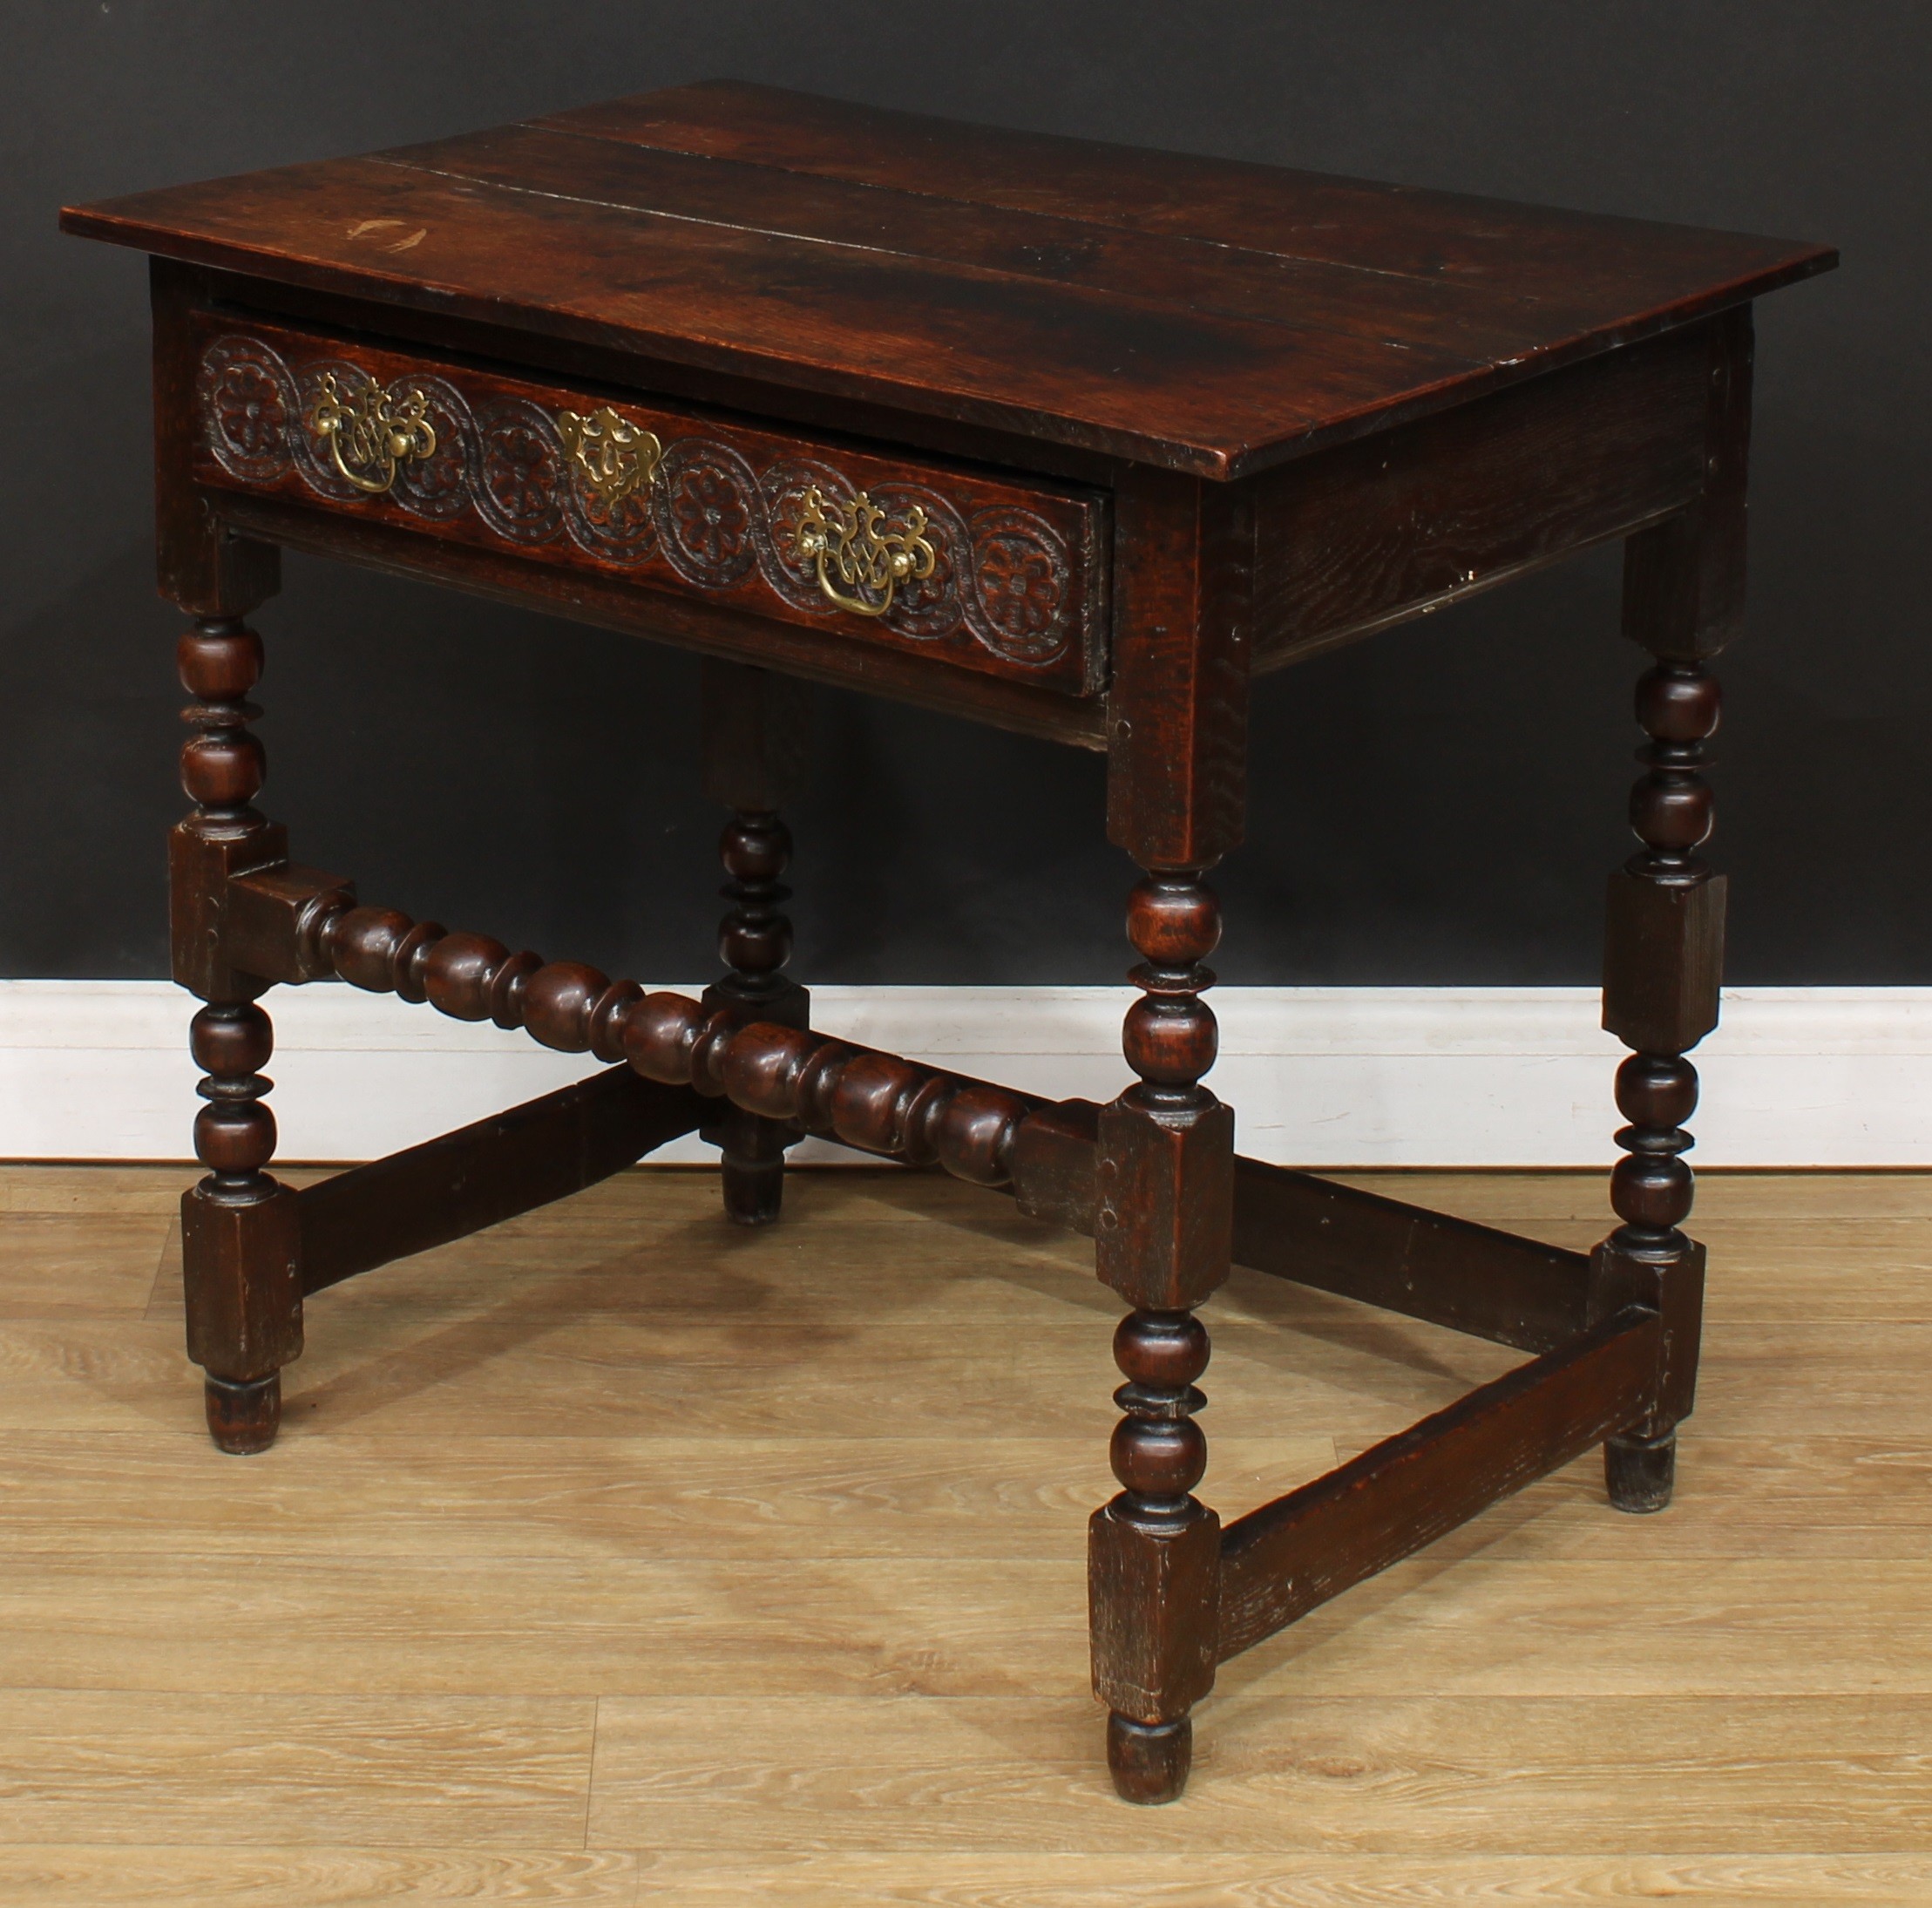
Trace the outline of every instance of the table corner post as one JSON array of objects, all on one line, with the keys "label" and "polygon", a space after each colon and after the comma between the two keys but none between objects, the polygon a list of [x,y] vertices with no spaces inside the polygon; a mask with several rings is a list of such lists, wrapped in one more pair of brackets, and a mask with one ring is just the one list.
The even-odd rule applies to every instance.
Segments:
[{"label": "table corner post", "polygon": [[1617,1509],[1640,1513],[1665,1509],[1674,1489],[1677,1427],[1693,1408],[1701,1327],[1705,1249],[1679,1229],[1694,1203],[1694,1176],[1684,1155],[1694,1143],[1685,1124],[1698,1103],[1698,1074],[1686,1056],[1719,1022],[1727,883],[1700,855],[1713,824],[1708,743],[1718,726],[1722,691],[1709,663],[1738,633],[1743,614],[1752,332],[1750,308],[1743,305],[1709,321],[1705,476],[1699,495],[1685,508],[1625,543],[1623,632],[1655,659],[1637,683],[1634,713],[1644,737],[1629,815],[1641,850],[1610,876],[1607,904],[1602,1023],[1630,1050],[1616,1074],[1616,1104],[1628,1124],[1615,1137],[1624,1154],[1612,1172],[1611,1202],[1620,1223],[1592,1255],[1590,1315],[1597,1319],[1635,1300],[1663,1316],[1662,1349],[1650,1412],[1604,1445],[1607,1492]]},{"label": "table corner post", "polygon": [[181,751],[182,785],[196,805],[174,830],[170,847],[173,976],[203,1002],[191,1021],[190,1049],[205,1075],[197,1089],[204,1103],[194,1121],[194,1153],[208,1171],[181,1198],[188,1354],[204,1370],[207,1428],[220,1448],[240,1456],[261,1451],[274,1441],[281,1418],[281,1368],[301,1355],[302,1331],[296,1194],[264,1171],[276,1147],[275,1118],[263,1100],[274,1083],[261,1072],[273,1054],[273,1023],[257,1002],[271,981],[234,967],[227,957],[226,924],[233,879],[286,862],[285,833],[252,805],[266,776],[266,754],[247,725],[259,712],[246,698],[262,669],[261,641],[239,615],[201,615],[179,642],[180,678],[196,700],[185,714],[195,730]]},{"label": "table corner post", "polygon": [[[159,591],[178,608],[193,616],[247,615],[281,590],[281,549],[273,544],[236,534],[220,520],[194,475],[194,460],[203,396],[195,315],[209,296],[206,275],[177,261],[157,257],[150,260],[157,564]],[[264,391],[263,401],[274,407],[292,403],[290,392]]]},{"label": "table corner post", "polygon": [[161,594],[193,620],[176,649],[180,680],[196,701],[185,713],[194,731],[181,752],[181,782],[194,805],[170,841],[173,977],[203,1002],[191,1021],[190,1049],[203,1070],[193,1147],[207,1172],[182,1196],[182,1227],[188,1355],[204,1368],[207,1423],[216,1444],[238,1456],[267,1450],[281,1423],[281,1368],[301,1354],[302,1337],[296,1195],[265,1171],[276,1144],[275,1119],[263,1100],[272,1083],[260,1070],[273,1054],[273,1024],[256,1001],[271,982],[232,966],[224,946],[232,879],[287,861],[286,834],[252,805],[266,778],[266,752],[248,726],[261,713],[247,698],[263,668],[262,642],[245,619],[280,588],[279,549],[230,533],[215,516],[193,475],[199,398],[193,316],[208,295],[204,273],[159,257],[151,261],[158,582]]},{"label": "table corner post", "polygon": [[1183,1792],[1192,1758],[1192,1708],[1212,1689],[1219,1654],[1220,1529],[1218,1515],[1192,1494],[1206,1470],[1207,1443],[1195,1420],[1210,1348],[1197,1308],[1228,1277],[1232,1247],[1234,1115],[1203,1083],[1218,1044],[1214,1014],[1202,996],[1216,978],[1204,964],[1221,936],[1220,906],[1203,877],[1238,841],[1244,816],[1253,514],[1245,492],[1160,472],[1129,471],[1116,492],[1115,611],[1109,703],[1108,833],[1142,872],[1129,899],[1127,931],[1141,961],[1129,976],[1142,991],[1123,1023],[1122,1049],[1138,1080],[1101,1111],[1097,1150],[1096,1253],[1098,1275],[1132,1307],[1114,1336],[1122,1414],[1109,1450],[1120,1491],[1090,1521],[1089,1586],[1095,1693],[1108,1707],[1108,1755],[1116,1791],[1130,1803],[1167,1803]]}]

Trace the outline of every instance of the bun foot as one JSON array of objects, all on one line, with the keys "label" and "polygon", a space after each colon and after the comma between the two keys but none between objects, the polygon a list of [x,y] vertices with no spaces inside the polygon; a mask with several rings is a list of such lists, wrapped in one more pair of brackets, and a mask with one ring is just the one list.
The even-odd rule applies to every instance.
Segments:
[{"label": "bun foot", "polygon": [[1165,1803],[1178,1798],[1185,1787],[1191,1764],[1192,1720],[1186,1716],[1159,1724],[1145,1724],[1111,1712],[1108,1722],[1108,1761],[1116,1792],[1126,1802],[1145,1805]]},{"label": "bun foot", "polygon": [[750,1227],[774,1224],[781,1216],[785,1164],[782,1151],[771,1160],[742,1160],[726,1157],[721,1167],[724,1212],[732,1223]]},{"label": "bun foot", "polygon": [[1604,1443],[1605,1477],[1610,1501],[1617,1510],[1633,1514],[1648,1514],[1662,1511],[1671,1504],[1673,1490],[1676,1434],[1674,1430],[1654,1439],[1624,1436],[1609,1439]]},{"label": "bun foot", "polygon": [[258,1381],[234,1382],[207,1375],[205,1379],[205,1403],[207,1425],[214,1443],[223,1451],[234,1455],[254,1455],[267,1450],[275,1441],[279,1427],[281,1402],[279,1371]]}]

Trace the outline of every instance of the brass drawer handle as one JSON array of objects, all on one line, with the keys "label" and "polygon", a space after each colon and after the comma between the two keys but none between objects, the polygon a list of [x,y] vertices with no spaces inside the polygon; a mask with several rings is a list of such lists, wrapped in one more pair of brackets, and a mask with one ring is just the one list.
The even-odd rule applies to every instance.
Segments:
[{"label": "brass drawer handle", "polygon": [[608,405],[587,415],[567,410],[559,412],[556,420],[559,435],[585,485],[606,506],[612,508],[636,492],[650,488],[663,456],[661,443],[654,432],[629,422]]},{"label": "brass drawer handle", "polygon": [[391,488],[402,461],[427,459],[437,451],[437,436],[427,418],[427,399],[418,388],[395,400],[372,381],[353,399],[344,397],[333,372],[325,372],[308,419],[309,428],[327,445],[336,472],[349,483],[365,494],[380,495]]},{"label": "brass drawer handle", "polygon": [[838,608],[864,616],[881,617],[890,610],[896,586],[901,581],[924,580],[932,574],[937,560],[934,548],[923,534],[928,520],[921,506],[912,506],[903,524],[881,528],[886,513],[861,491],[847,504],[829,506],[816,485],[806,491],[795,543],[799,557],[815,562],[817,579],[824,595]]}]

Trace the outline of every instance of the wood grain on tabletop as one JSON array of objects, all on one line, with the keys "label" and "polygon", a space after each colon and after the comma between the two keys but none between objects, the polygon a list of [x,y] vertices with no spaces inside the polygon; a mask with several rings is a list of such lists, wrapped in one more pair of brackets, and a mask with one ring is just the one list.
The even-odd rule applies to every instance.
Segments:
[{"label": "wood grain on tabletop", "polygon": [[949,417],[1215,478],[1236,476],[1400,415],[1439,408],[1829,268],[1835,255],[1820,246],[1520,206],[1257,166],[971,126],[759,86],[718,83],[681,87],[420,146],[152,192],[68,212],[67,229],[191,261],[425,308],[733,374]]}]

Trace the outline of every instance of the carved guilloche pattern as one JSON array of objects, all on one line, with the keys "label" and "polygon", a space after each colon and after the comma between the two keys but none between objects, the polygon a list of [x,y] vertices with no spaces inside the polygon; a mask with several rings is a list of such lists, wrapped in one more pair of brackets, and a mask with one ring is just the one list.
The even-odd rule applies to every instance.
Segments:
[{"label": "carved guilloche pattern", "polygon": [[[204,455],[235,485],[321,499],[435,532],[637,574],[641,580],[732,598],[755,609],[854,632],[855,619],[829,600],[797,537],[808,493],[842,507],[864,492],[894,521],[921,513],[935,559],[929,573],[903,582],[868,635],[946,649],[955,661],[1079,689],[1092,689],[1099,553],[1095,506],[1069,498],[1049,515],[1019,504],[987,500],[992,480],[962,479],[952,487],[876,472],[877,459],[801,454],[756,430],[717,433],[645,406],[664,448],[650,483],[613,500],[586,479],[559,431],[559,414],[589,399],[539,392],[493,375],[408,367],[392,375],[318,341],[306,356],[297,336],[221,331],[208,338],[200,363],[198,397]],[[400,464],[388,492],[373,499],[342,479],[322,441],[306,425],[327,377],[351,403],[375,390],[396,404],[419,396],[436,452]]]}]

